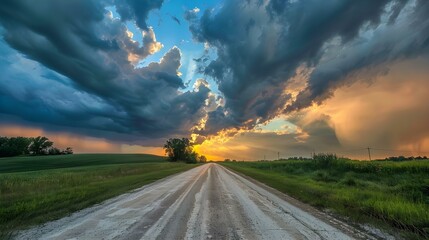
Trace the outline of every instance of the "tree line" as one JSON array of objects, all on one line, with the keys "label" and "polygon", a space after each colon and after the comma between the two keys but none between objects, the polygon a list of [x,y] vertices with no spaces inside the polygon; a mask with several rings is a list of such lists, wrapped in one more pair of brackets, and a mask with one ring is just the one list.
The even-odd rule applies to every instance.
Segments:
[{"label": "tree line", "polygon": [[33,137],[0,137],[0,157],[10,157],[24,155],[58,155],[73,154],[72,148],[68,147],[65,149],[61,149],[54,147],[54,143],[47,138],[43,136]]},{"label": "tree line", "polygon": [[193,150],[193,145],[189,139],[187,138],[171,138],[166,141],[166,143],[164,146],[165,151],[168,157],[168,160],[172,162],[176,162],[181,161],[188,163],[196,163],[200,162],[203,163],[207,161],[207,159],[204,155],[200,155]]},{"label": "tree line", "polygon": [[408,157],[402,156],[398,156],[394,157],[388,157],[384,159],[387,161],[403,161],[420,160],[426,160],[429,158],[426,156],[416,156],[418,157],[412,156]]}]

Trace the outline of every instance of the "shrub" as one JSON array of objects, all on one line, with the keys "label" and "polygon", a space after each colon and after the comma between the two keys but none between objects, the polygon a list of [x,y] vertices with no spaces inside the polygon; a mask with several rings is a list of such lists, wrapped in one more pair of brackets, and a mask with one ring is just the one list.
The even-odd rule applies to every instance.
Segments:
[{"label": "shrub", "polygon": [[324,168],[332,166],[338,159],[337,155],[336,154],[328,153],[319,153],[314,155],[313,159],[319,167],[323,167]]}]

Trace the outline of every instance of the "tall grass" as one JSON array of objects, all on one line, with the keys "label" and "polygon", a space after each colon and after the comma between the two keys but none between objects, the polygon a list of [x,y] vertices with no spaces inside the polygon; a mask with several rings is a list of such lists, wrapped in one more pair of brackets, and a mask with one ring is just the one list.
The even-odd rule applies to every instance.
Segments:
[{"label": "tall grass", "polygon": [[[0,239],[13,231],[59,218],[76,211],[117,195],[139,187],[172,174],[198,166],[181,163],[170,163],[157,156],[145,155],[74,155],[63,158],[50,157],[12,158],[7,159],[7,164],[0,161],[0,219]],[[15,163],[24,161],[28,171]],[[34,163],[30,161],[34,158]],[[10,162],[12,166],[7,166]]]},{"label": "tall grass", "polygon": [[340,159],[333,154],[320,154],[315,156],[313,160],[289,160],[269,162],[250,162],[222,163],[226,166],[250,176],[271,186],[317,207],[331,209],[341,214],[362,222],[368,221],[394,229],[401,230],[405,237],[417,237],[424,238],[429,237],[429,161],[425,160],[399,162],[381,161],[356,161]]}]

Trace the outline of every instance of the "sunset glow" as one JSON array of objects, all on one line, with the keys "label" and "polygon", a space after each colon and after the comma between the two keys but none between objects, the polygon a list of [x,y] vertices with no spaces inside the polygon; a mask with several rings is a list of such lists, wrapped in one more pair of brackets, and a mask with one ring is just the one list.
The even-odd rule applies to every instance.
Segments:
[{"label": "sunset glow", "polygon": [[330,152],[356,159],[367,159],[367,148],[372,148],[374,157],[429,155],[429,32],[428,3],[424,1],[351,1],[343,4],[329,0],[325,5],[315,1],[222,1],[155,1],[151,4],[128,1],[90,1],[52,4],[45,2],[36,7],[29,1],[18,1],[0,5],[0,72],[0,136],[46,136],[62,148],[70,146],[78,153],[145,153],[164,155],[163,145],[168,138],[190,138],[196,151],[212,160],[234,159],[239,160],[270,160],[299,156],[309,157],[315,152]]}]

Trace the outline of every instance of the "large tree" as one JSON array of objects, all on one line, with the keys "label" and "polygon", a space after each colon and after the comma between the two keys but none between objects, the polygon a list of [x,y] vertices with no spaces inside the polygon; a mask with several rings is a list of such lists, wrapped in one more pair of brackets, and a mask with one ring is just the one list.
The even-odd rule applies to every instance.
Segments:
[{"label": "large tree", "polygon": [[47,154],[48,148],[52,147],[53,146],[53,142],[51,141],[46,137],[38,136],[32,140],[32,142],[29,148],[30,152],[35,155],[38,155]]},{"label": "large tree", "polygon": [[10,137],[12,138],[4,137],[0,137],[0,157],[7,157],[28,154],[28,148],[31,142],[32,141],[28,138],[22,137]]},{"label": "large tree", "polygon": [[178,138],[169,138],[164,146],[165,151],[170,161],[174,162],[179,161],[187,161],[188,157],[188,156],[192,151],[192,147],[190,142],[189,139],[185,138],[180,139]]},{"label": "large tree", "polygon": [[182,161],[189,163],[204,162],[206,160],[205,156],[200,156],[195,152],[193,150],[192,144],[189,139],[185,138],[170,138],[166,143],[164,146],[165,151],[168,157],[168,160],[173,162]]},{"label": "large tree", "polygon": [[40,136],[35,138],[29,137],[0,137],[0,157],[11,157],[15,156],[32,154],[33,155],[52,155],[69,154],[73,154],[73,150],[69,147],[64,150],[59,149],[53,146],[53,142],[49,141],[47,137]]}]

